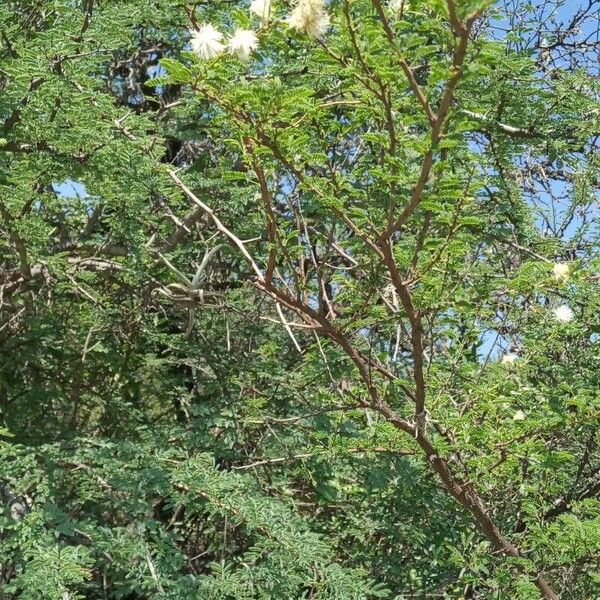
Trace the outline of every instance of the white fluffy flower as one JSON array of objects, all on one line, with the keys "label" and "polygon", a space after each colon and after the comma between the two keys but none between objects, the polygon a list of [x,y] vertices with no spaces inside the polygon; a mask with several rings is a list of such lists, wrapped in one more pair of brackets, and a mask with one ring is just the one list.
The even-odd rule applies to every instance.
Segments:
[{"label": "white fluffy flower", "polygon": [[243,29],[237,29],[229,42],[229,50],[243,60],[248,60],[251,54],[258,46],[258,39],[254,31]]},{"label": "white fluffy flower", "polygon": [[503,365],[510,365],[514,364],[518,357],[516,354],[512,353],[507,353],[502,356],[501,363]]},{"label": "white fluffy flower", "polygon": [[524,412],[522,410],[518,410],[514,413],[513,418],[513,420],[517,421],[521,421],[525,420],[526,416]]},{"label": "white fluffy flower", "polygon": [[315,38],[324,35],[328,28],[330,23],[330,19],[325,7],[324,0],[298,0],[297,4],[287,20],[288,26]]},{"label": "white fluffy flower", "polygon": [[566,323],[572,320],[574,316],[574,314],[570,307],[566,305],[562,305],[553,310],[554,317],[559,321],[563,323]]},{"label": "white fluffy flower", "polygon": [[570,270],[570,266],[566,263],[556,263],[553,268],[553,272],[554,278],[557,282],[561,282],[566,280],[569,276]]},{"label": "white fluffy flower", "polygon": [[250,7],[250,12],[261,18],[263,20],[267,20],[269,16],[270,12],[271,4],[271,0],[252,0]]},{"label": "white fluffy flower", "polygon": [[200,27],[198,31],[194,32],[190,40],[193,51],[203,59],[211,59],[217,56],[223,52],[225,47],[221,40],[222,40],[222,34],[210,24],[205,24]]}]

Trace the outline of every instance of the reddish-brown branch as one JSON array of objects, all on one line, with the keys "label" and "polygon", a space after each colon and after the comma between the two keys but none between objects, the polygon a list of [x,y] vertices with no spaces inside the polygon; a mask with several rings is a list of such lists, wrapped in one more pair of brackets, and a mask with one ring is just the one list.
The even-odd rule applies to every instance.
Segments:
[{"label": "reddish-brown branch", "polygon": [[[335,214],[376,253],[385,265],[411,326],[415,411],[414,420],[409,420],[397,413],[381,396],[379,383],[386,370],[374,369],[371,360],[357,349],[350,335],[336,327],[325,315],[311,307],[308,303],[279,288],[268,278],[264,277],[242,243],[216,218],[210,209],[208,213],[220,230],[242,251],[257,275],[254,285],[280,304],[295,312],[306,322],[323,333],[342,350],[355,366],[359,376],[368,393],[368,399],[359,400],[362,405],[378,412],[395,427],[414,438],[434,472],[438,475],[445,490],[470,513],[479,527],[496,549],[513,558],[522,556],[519,549],[501,533],[471,482],[462,479],[453,472],[447,460],[438,453],[424,426],[426,402],[426,391],[424,371],[424,335],[420,310],[414,303],[409,287],[403,280],[395,260],[392,239],[394,234],[409,221],[421,202],[433,168],[435,156],[446,127],[455,92],[461,78],[471,27],[478,14],[473,14],[463,23],[457,18],[453,1],[449,0],[448,7],[452,28],[456,43],[453,53],[451,75],[444,89],[435,113],[416,80],[410,66],[399,53],[399,59],[414,94],[424,109],[431,127],[430,136],[430,147],[425,154],[418,179],[412,190],[409,202],[396,219],[389,223],[384,232],[374,240],[339,210],[333,209]],[[241,111],[229,110],[236,118],[256,128],[256,141],[270,149],[273,155],[301,182],[305,182],[304,173],[287,159],[275,141]],[[558,600],[558,596],[540,573],[527,571],[544,597],[550,600]],[[380,0],[372,0],[390,43],[396,48],[394,34],[386,18]],[[323,198],[323,192],[307,182],[314,192]]]},{"label": "reddish-brown branch", "polygon": [[251,158],[252,167],[259,183],[260,193],[262,202],[266,217],[267,225],[267,234],[270,246],[265,278],[269,281],[272,279],[276,264],[276,246],[279,240],[278,232],[274,212],[271,204],[271,200],[265,174],[256,156],[251,140],[246,138],[245,143],[245,147]]},{"label": "reddish-brown branch", "polygon": [[433,125],[435,121],[435,114],[425,94],[417,81],[414,73],[411,67],[400,52],[396,43],[394,35],[380,0],[372,0],[372,3],[381,21],[387,38],[409,83],[411,89],[417,99],[423,108],[430,124]]},{"label": "reddish-brown branch", "polygon": [[[454,94],[462,75],[462,68],[465,61],[471,27],[479,13],[475,13],[459,30],[453,25],[454,33],[458,35],[458,43],[453,52],[452,67],[452,74],[445,87],[438,109],[431,121],[431,132],[430,147],[424,157],[419,177],[412,191],[410,200],[397,219],[383,232],[378,241],[380,246],[397,231],[404,226],[422,201],[424,191],[430,177],[434,161],[434,154],[440,142],[445,129],[448,114],[454,98]],[[392,36],[390,41],[396,46],[392,32],[386,19],[384,24],[389,32],[388,37]],[[381,5],[379,0],[372,0],[375,5]]]},{"label": "reddish-brown branch", "polygon": [[0,201],[0,215],[2,218],[8,231],[9,238],[16,250],[19,257],[20,266],[23,276],[27,279],[31,278],[31,269],[28,252],[24,241],[18,233],[14,218],[1,200]]},{"label": "reddish-brown branch", "polygon": [[423,330],[421,317],[419,311],[414,304],[409,290],[402,280],[396,265],[391,244],[388,244],[382,247],[383,256],[383,260],[392,280],[393,285],[405,311],[411,326],[411,343],[413,351],[413,377],[415,384],[415,416],[418,418],[424,418],[426,394],[424,372],[424,359]]},{"label": "reddish-brown branch", "polygon": [[[354,364],[369,395],[369,400],[361,401],[362,405],[378,412],[394,426],[414,438],[426,457],[428,463],[440,479],[445,489],[464,507],[469,511],[482,531],[497,549],[512,557],[517,557],[521,555],[517,547],[504,537],[490,516],[488,510],[475,491],[471,483],[463,481],[453,474],[447,461],[438,452],[424,429],[400,416],[381,396],[368,359],[355,347],[347,336],[330,322],[327,317],[300,300],[283,291],[264,278],[242,242],[216,217],[211,209],[199,201],[172,171],[171,176],[181,189],[199,205],[204,206],[207,213],[221,232],[235,245],[241,250],[257,275],[254,285],[279,303],[294,311],[307,322],[319,329],[341,348]],[[532,573],[534,582],[548,600],[559,600],[557,596],[541,574]],[[409,297],[405,297],[407,313],[418,316]],[[391,247],[386,253],[386,261],[390,260]],[[400,280],[400,290],[405,287]],[[422,348],[418,355],[423,356]],[[398,273],[394,265],[393,272]]]}]

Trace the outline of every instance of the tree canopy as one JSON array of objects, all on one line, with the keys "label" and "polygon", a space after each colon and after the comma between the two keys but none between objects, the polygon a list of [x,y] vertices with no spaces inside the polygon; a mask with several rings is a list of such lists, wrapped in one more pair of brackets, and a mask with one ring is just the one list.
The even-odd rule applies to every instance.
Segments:
[{"label": "tree canopy", "polygon": [[598,196],[600,181],[600,1],[589,0],[3,0],[0,11],[0,600],[144,599],[203,600],[539,599],[589,600],[600,597],[600,263]]}]

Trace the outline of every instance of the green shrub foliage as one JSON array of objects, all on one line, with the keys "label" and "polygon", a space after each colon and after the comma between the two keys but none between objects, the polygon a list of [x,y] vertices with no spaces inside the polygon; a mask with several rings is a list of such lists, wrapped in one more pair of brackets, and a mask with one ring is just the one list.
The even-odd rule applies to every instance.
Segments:
[{"label": "green shrub foliage", "polygon": [[596,0],[210,0],[4,0],[0,8],[0,600],[225,600],[592,599],[600,597],[600,312],[598,11]]}]

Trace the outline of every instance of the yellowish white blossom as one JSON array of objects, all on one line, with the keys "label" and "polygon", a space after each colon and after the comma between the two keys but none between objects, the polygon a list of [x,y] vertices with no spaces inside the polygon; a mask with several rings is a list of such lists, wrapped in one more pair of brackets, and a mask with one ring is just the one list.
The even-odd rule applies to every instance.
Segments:
[{"label": "yellowish white blossom", "polygon": [[562,305],[553,310],[554,317],[560,322],[566,323],[572,320],[574,316],[574,314],[570,307],[566,305]]},{"label": "yellowish white blossom", "polygon": [[264,21],[268,20],[270,14],[271,6],[271,0],[252,0],[250,7],[250,12],[255,15],[259,17]]},{"label": "yellowish white blossom", "polygon": [[402,11],[404,7],[405,0],[390,0],[388,4],[389,8],[394,12],[398,12],[398,13]]},{"label": "yellowish white blossom", "polygon": [[524,412],[522,410],[518,410],[514,413],[513,418],[513,420],[517,421],[521,421],[525,420],[526,416]]},{"label": "yellowish white blossom", "polygon": [[516,354],[512,353],[507,353],[502,356],[501,363],[503,365],[510,365],[514,364],[518,357]]},{"label": "yellowish white blossom", "polygon": [[222,33],[209,24],[204,24],[200,26],[199,30],[194,32],[190,40],[193,51],[202,59],[211,59],[217,56],[223,52],[225,47],[222,41]]},{"label": "yellowish white blossom", "polygon": [[330,23],[330,19],[323,0],[298,0],[297,4],[288,18],[287,22],[290,27],[308,35],[314,38],[320,37],[326,33]]},{"label": "yellowish white blossom", "polygon": [[569,276],[570,272],[570,266],[566,263],[556,263],[553,268],[553,274],[554,278],[557,282],[561,282],[566,280]]},{"label": "yellowish white blossom", "polygon": [[237,29],[229,42],[229,48],[231,52],[243,60],[248,60],[251,54],[258,46],[258,39],[254,31],[243,29]]}]

